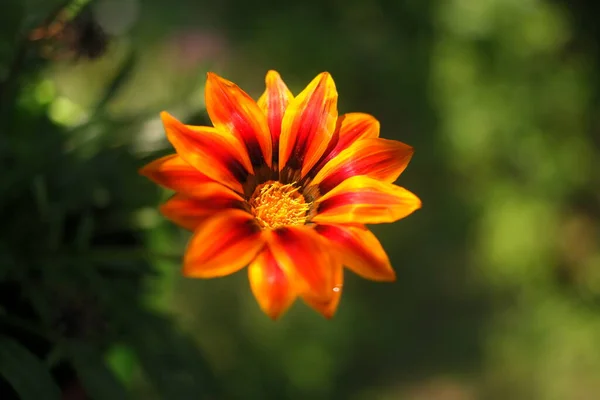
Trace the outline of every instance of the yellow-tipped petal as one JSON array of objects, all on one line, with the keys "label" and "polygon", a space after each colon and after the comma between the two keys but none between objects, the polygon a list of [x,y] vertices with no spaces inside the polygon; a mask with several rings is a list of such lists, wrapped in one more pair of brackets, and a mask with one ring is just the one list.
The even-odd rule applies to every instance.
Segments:
[{"label": "yellow-tipped petal", "polygon": [[205,220],[196,228],[195,233],[188,245],[184,259],[184,275],[189,277],[204,278],[210,278],[224,276],[235,272],[251,263],[265,245],[260,229],[254,222],[252,216],[243,210],[231,210],[219,213]]},{"label": "yellow-tipped petal", "polygon": [[140,173],[160,185],[185,195],[197,198],[218,197],[228,197],[232,199],[243,200],[241,196],[229,188],[203,174],[186,162],[177,153],[159,158],[140,169]]},{"label": "yellow-tipped petal", "polygon": [[342,151],[323,166],[311,182],[312,185],[319,185],[320,193],[325,193],[352,176],[365,175],[386,182],[394,182],[406,168],[413,154],[413,148],[401,142],[379,138],[368,138],[355,141],[352,145]]},{"label": "yellow-tipped petal", "polygon": [[294,97],[284,82],[276,71],[270,70],[267,74],[265,79],[266,87],[265,91],[258,101],[258,105],[266,116],[273,144],[273,162],[278,164],[279,152],[279,142],[281,131],[283,117],[289,103]]},{"label": "yellow-tipped petal", "polygon": [[327,301],[321,301],[309,295],[303,296],[303,299],[308,305],[328,319],[332,318],[337,310],[341,297],[343,289],[343,269],[340,263],[334,267],[332,286],[331,288],[332,294],[331,298]]},{"label": "yellow-tipped petal", "polygon": [[250,285],[253,293],[260,307],[268,316],[274,320],[278,319],[293,303],[297,296],[288,278],[273,256],[272,252],[266,247],[249,266],[248,271]]},{"label": "yellow-tipped petal", "polygon": [[317,232],[325,237],[329,240],[339,253],[339,257],[344,265],[357,274],[364,278],[376,281],[394,281],[396,276],[389,259],[385,251],[378,240],[372,232],[365,227],[360,225],[318,225],[316,228]]},{"label": "yellow-tipped petal", "polygon": [[205,175],[229,187],[238,192],[243,193],[242,186],[249,174],[254,172],[245,149],[241,148],[238,141],[232,136],[223,134],[213,127],[191,127],[185,125],[166,112],[162,112],[161,117],[169,140],[181,158]]},{"label": "yellow-tipped petal", "polygon": [[327,148],[335,131],[337,118],[337,91],[333,80],[329,74],[325,72],[319,75],[296,97],[288,104],[282,123],[279,150],[279,169],[286,167],[296,170],[300,170],[303,177],[319,160]]},{"label": "yellow-tipped petal", "polygon": [[267,232],[268,245],[277,263],[293,283],[295,291],[302,295],[309,295],[321,301],[330,301],[332,294],[331,290],[332,284],[332,271],[336,260],[327,247],[327,242],[310,227],[305,225],[291,226]]},{"label": "yellow-tipped petal", "polygon": [[245,145],[253,167],[259,167],[264,164],[271,166],[272,148],[271,137],[265,115],[252,98],[235,84],[213,73],[208,73],[205,91],[205,101],[208,114],[215,127],[222,132],[230,133]]},{"label": "yellow-tipped petal", "polygon": [[327,224],[337,223],[350,224],[372,224],[393,222],[405,217],[421,207],[421,201],[416,195],[401,187],[365,176],[356,176],[346,180],[317,200],[318,206],[317,215],[312,218],[312,222]]}]

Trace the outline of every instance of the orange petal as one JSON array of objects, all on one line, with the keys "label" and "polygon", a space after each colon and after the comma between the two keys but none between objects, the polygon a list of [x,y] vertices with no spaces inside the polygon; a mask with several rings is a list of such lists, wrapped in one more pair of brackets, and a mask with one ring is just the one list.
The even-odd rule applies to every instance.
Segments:
[{"label": "orange petal", "polygon": [[295,289],[299,294],[310,295],[321,301],[330,301],[332,294],[332,271],[335,261],[333,255],[326,246],[327,242],[309,226],[304,225],[281,228],[267,233],[267,240],[274,257],[281,268],[293,283]]},{"label": "orange petal", "polygon": [[330,160],[357,140],[365,138],[374,138],[379,137],[380,125],[378,121],[371,115],[362,113],[348,113],[339,117],[337,123],[339,127],[338,132],[338,139],[334,146],[326,151],[323,157],[311,172],[313,176]]},{"label": "orange petal", "polygon": [[354,113],[347,113],[341,116],[340,132],[340,141],[339,139],[338,147],[342,150],[347,147],[355,141],[364,138],[372,138],[379,137],[380,129],[379,121],[369,114],[356,112]]},{"label": "orange petal", "polygon": [[247,212],[240,210],[231,210],[219,213],[205,220],[196,228],[195,233],[188,245],[184,259],[184,275],[189,277],[202,278],[210,278],[224,276],[237,271],[252,262],[264,246],[264,241],[261,235],[261,230],[255,223],[252,216]]},{"label": "orange petal", "polygon": [[148,164],[140,170],[140,174],[144,175],[156,183],[167,188],[192,197],[201,198],[212,197],[216,196],[231,197],[232,199],[243,200],[243,198],[229,188],[203,174],[186,162],[177,154],[173,154],[158,159]]},{"label": "orange petal", "polygon": [[242,205],[241,201],[228,197],[218,196],[214,196],[201,199],[191,198],[180,194],[176,194],[160,207],[161,213],[167,218],[183,228],[193,231],[206,219],[214,214],[232,209],[240,209]]},{"label": "orange petal", "polygon": [[303,300],[311,307],[320,313],[326,318],[329,319],[333,317],[336,311],[340,301],[343,287],[343,269],[341,265],[339,265],[334,268],[333,279],[333,285],[331,289],[333,294],[329,301],[324,302],[307,295],[303,296]]},{"label": "orange petal", "polygon": [[210,118],[216,128],[223,132],[228,132],[237,138],[246,148],[253,166],[257,167],[266,164],[271,167],[271,157],[272,151],[271,136],[265,115],[252,98],[235,84],[213,73],[208,73],[205,91],[206,107]]},{"label": "orange petal", "polygon": [[293,96],[280,76],[276,71],[270,70],[266,76],[266,89],[262,96],[258,100],[258,105],[267,117],[269,129],[271,134],[273,151],[273,162],[277,164],[279,156],[279,141],[283,117],[289,103],[293,98]]},{"label": "orange petal", "polygon": [[268,316],[274,320],[280,317],[290,306],[296,298],[296,294],[291,285],[287,277],[273,256],[272,252],[266,247],[249,266],[248,271],[251,289],[261,308]]},{"label": "orange petal", "polygon": [[392,268],[388,256],[378,240],[372,232],[363,226],[321,225],[316,226],[317,232],[331,241],[339,250],[340,257],[344,265],[357,274],[364,278],[377,281],[393,281],[396,279],[394,270]]},{"label": "orange petal", "polygon": [[317,215],[312,218],[312,222],[323,223],[371,224],[392,222],[405,217],[421,207],[421,201],[416,195],[401,187],[365,176],[355,176],[346,180],[317,200],[318,206]]},{"label": "orange petal", "polygon": [[279,167],[280,171],[286,166],[294,170],[300,170],[303,177],[317,162],[326,150],[335,130],[337,117],[337,92],[332,77],[327,73],[321,73],[299,95],[290,102],[283,118],[280,140],[279,157],[280,162]]},{"label": "orange petal", "polygon": [[405,170],[413,154],[413,148],[401,142],[378,138],[369,138],[356,141],[349,147],[342,151],[335,157],[325,164],[312,181],[311,184],[319,185],[320,193],[325,193],[332,189],[347,178],[358,175],[365,175],[390,183],[396,180],[401,173]]},{"label": "orange petal", "polygon": [[242,185],[253,170],[245,150],[239,144],[234,137],[222,133],[211,127],[193,127],[185,125],[166,112],[162,112],[161,116],[169,140],[183,160],[205,175],[239,192],[243,192]]}]

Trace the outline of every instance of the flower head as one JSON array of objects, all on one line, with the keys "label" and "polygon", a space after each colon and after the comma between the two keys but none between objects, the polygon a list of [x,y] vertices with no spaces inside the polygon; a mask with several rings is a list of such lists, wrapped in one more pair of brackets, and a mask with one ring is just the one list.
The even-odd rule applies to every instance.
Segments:
[{"label": "flower head", "polygon": [[194,232],[185,254],[183,272],[188,277],[210,278],[228,275],[247,266],[251,289],[263,311],[275,320],[299,297],[326,317],[332,317],[338,305],[343,286],[343,265],[364,278],[380,281],[394,281],[395,275],[382,245],[364,225],[392,222],[407,216],[422,206],[419,198],[407,190],[393,184],[409,162],[414,150],[404,143],[379,138],[379,123],[370,114],[350,113],[338,117],[336,88],[329,73],[321,73],[295,98],[276,71],[269,71],[266,77],[266,90],[257,102],[233,83],[209,72],[206,87],[206,105],[213,127],[185,125],[164,111],[161,115],[167,136],[177,153],[159,159],[142,168],[141,173],[157,183],[177,193],[160,208],[163,214],[177,224]]}]

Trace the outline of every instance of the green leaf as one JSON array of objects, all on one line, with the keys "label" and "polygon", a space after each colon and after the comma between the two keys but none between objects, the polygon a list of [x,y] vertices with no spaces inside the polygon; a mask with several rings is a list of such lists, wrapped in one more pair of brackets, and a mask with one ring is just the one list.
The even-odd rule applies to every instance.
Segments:
[{"label": "green leaf", "polygon": [[21,400],[39,400],[37,399],[57,400],[61,400],[61,391],[54,381],[44,364],[26,348],[12,338],[0,335],[0,373],[10,384],[19,396]]},{"label": "green leaf", "polygon": [[78,376],[87,394],[94,400],[125,400],[130,398],[129,394],[121,382],[115,376],[106,365],[102,355],[97,349],[83,342],[71,342],[67,344],[66,351],[75,368]]}]

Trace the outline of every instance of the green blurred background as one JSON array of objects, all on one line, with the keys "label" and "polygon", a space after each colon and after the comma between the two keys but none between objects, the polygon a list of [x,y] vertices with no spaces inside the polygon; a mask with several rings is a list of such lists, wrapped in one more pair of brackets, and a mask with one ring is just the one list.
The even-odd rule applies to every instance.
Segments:
[{"label": "green blurred background", "polygon": [[[600,398],[600,31],[597,24],[600,5],[592,0],[308,0],[301,2],[102,0],[70,4],[75,20],[68,27],[94,26],[110,38],[106,50],[92,39],[83,42],[78,56],[67,39],[28,40],[28,31],[48,21],[65,2],[61,0],[3,0],[0,25],[0,399],[246,399],[453,400],[496,399],[591,400]],[[156,206],[170,196],[136,174],[140,165],[170,151],[157,113],[166,109],[187,123],[208,124],[202,91],[207,70],[234,81],[256,98],[263,92],[266,70],[277,69],[296,94],[319,72],[328,70],[338,84],[340,112],[367,111],[381,120],[382,135],[415,146],[415,156],[398,183],[421,196],[423,209],[395,224],[372,227],[391,257],[399,279],[393,284],[372,283],[348,273],[343,298],[335,319],[327,321],[299,302],[277,323],[261,313],[250,292],[245,272],[214,280],[189,280],[180,276],[181,257],[189,235],[160,217]]]}]

